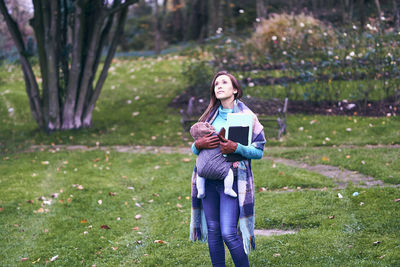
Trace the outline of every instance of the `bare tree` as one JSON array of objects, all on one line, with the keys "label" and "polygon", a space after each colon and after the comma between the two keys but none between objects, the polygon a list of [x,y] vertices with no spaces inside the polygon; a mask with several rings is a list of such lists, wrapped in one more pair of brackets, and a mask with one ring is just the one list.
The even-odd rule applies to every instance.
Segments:
[{"label": "bare tree", "polygon": [[[109,1],[87,0],[33,0],[34,13],[31,22],[36,37],[42,82],[41,91],[30,63],[26,55],[26,46],[19,27],[10,13],[4,0],[0,0],[0,9],[19,53],[24,78],[31,111],[40,128],[50,131],[66,129],[75,129],[91,126],[92,113],[106,78],[108,70],[115,52],[119,38],[123,33],[123,28],[125,21],[128,7],[139,0],[119,0]],[[100,63],[100,59],[107,46],[106,57],[99,76],[95,79]]]}]

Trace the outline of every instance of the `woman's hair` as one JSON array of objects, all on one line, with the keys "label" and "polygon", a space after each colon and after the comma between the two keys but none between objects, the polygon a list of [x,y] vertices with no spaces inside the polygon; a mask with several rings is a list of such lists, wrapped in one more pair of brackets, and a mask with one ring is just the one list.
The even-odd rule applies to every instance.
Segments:
[{"label": "woman's hair", "polygon": [[242,89],[239,84],[235,77],[227,72],[228,71],[219,71],[214,77],[210,87],[210,102],[204,113],[203,113],[199,119],[199,121],[204,122],[205,122],[208,117],[213,109],[221,105],[221,102],[216,97],[214,89],[215,87],[215,82],[218,77],[222,75],[225,75],[229,77],[232,83],[233,87],[233,88],[237,90],[237,92],[234,99],[239,99],[242,97],[243,93]]}]

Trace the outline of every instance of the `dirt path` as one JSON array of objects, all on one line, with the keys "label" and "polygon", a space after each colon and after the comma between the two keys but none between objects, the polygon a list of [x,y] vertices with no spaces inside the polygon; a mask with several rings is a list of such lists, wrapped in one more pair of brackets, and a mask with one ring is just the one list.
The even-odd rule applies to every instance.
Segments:
[{"label": "dirt path", "polygon": [[[395,185],[385,184],[383,181],[375,179],[374,177],[366,176],[357,172],[344,169],[335,166],[316,164],[318,165],[309,165],[305,163],[283,158],[277,158],[265,156],[263,158],[279,163],[290,166],[304,169],[318,173],[330,178],[337,184],[337,188],[340,189],[346,188],[350,182],[359,187],[363,187],[367,188],[375,186],[395,187],[399,187],[400,185]],[[89,147],[81,145],[69,146],[57,145],[55,146],[32,146],[27,152],[38,151],[81,150],[91,151],[94,150],[103,150],[105,151],[114,150],[118,152],[135,153],[163,153],[172,154],[170,153],[186,154],[190,155],[192,153],[190,147],[179,147],[157,146],[101,146]],[[400,145],[390,145],[384,146],[380,145],[374,146],[369,145],[362,148],[379,148],[383,147],[394,148],[400,148]],[[355,148],[355,146],[347,146],[350,148]]]},{"label": "dirt path", "polygon": [[386,184],[382,181],[369,176],[366,176],[357,172],[344,169],[334,166],[318,164],[316,165],[309,165],[305,163],[287,159],[279,158],[267,157],[263,157],[275,162],[294,167],[298,168],[307,169],[305,170],[316,172],[332,179],[337,184],[337,188],[340,189],[346,188],[349,182],[353,183],[355,186],[368,188],[374,186],[395,186]]}]

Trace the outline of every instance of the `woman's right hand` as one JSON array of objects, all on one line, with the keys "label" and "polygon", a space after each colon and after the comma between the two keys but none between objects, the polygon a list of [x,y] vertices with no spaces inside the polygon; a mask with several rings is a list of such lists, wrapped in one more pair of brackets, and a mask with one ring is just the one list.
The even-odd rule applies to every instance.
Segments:
[{"label": "woman's right hand", "polygon": [[218,136],[213,136],[212,133],[210,133],[206,135],[195,141],[195,146],[198,150],[203,149],[208,149],[217,148],[219,144],[219,140]]}]

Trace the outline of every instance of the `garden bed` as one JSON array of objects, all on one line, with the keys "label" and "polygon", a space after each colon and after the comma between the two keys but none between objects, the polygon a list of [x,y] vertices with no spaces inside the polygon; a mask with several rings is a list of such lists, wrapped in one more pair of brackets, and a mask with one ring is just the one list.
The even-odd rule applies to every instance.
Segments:
[{"label": "garden bed", "polygon": [[[324,101],[316,102],[297,100],[299,101],[293,101],[289,99],[287,114],[309,114],[332,115],[347,115],[351,116],[355,115],[372,117],[391,116],[397,116],[400,112],[400,103],[395,103],[392,99],[388,99],[377,101],[368,101],[365,105],[364,101],[349,101],[345,100],[337,102]],[[282,101],[275,99],[263,99],[252,97],[243,97],[243,102],[249,106],[255,114],[266,115],[276,115]],[[174,98],[172,102],[168,105],[172,107],[186,110],[191,96],[188,89],[186,91]],[[195,101],[195,112],[201,115],[201,112],[205,110],[210,100],[198,96]]]}]

